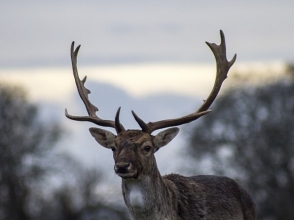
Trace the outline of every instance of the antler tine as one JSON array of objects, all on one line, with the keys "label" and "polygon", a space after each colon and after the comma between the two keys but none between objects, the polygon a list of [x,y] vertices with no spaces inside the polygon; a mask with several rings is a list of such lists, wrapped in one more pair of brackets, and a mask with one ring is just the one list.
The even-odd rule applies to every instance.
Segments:
[{"label": "antler tine", "polygon": [[125,130],[123,126],[121,124],[119,119],[121,107],[119,107],[116,114],[115,119],[115,126],[117,133],[119,133]]},{"label": "antler tine", "polygon": [[[67,118],[78,121],[88,121],[96,124],[100,126],[116,128],[117,133],[119,133],[124,130],[124,128],[119,122],[119,119],[116,120],[118,121],[116,124],[114,121],[108,120],[104,120],[100,118],[96,115],[96,111],[98,111],[98,108],[91,103],[88,98],[88,94],[91,92],[84,85],[86,81],[87,77],[85,76],[81,81],[78,74],[77,63],[77,56],[80,48],[80,44],[75,50],[74,47],[74,42],[72,42],[71,47],[70,54],[71,52],[71,57],[73,73],[78,92],[85,106],[88,113],[88,116],[73,116],[69,114],[68,113],[66,108],[65,110],[65,114]],[[119,108],[118,113],[120,109],[121,108]]]},{"label": "antler tine", "polygon": [[152,122],[146,123],[140,118],[136,114],[133,110],[132,113],[135,119],[143,131],[150,134],[154,131],[159,129],[169,127],[181,125],[193,121],[202,116],[211,112],[209,109],[208,111],[204,111],[196,114],[196,112],[180,118],[163,120],[155,122]]},{"label": "antler tine", "polygon": [[212,51],[215,57],[217,66],[216,77],[214,85],[212,90],[210,94],[206,100],[197,111],[193,113],[180,118],[163,120],[162,121],[152,122],[146,123],[133,112],[132,112],[135,119],[138,123],[142,129],[144,131],[150,134],[154,131],[158,129],[185,124],[195,120],[204,115],[205,115],[212,111],[208,109],[211,105],[215,99],[220,90],[221,86],[223,82],[227,77],[228,72],[230,68],[234,63],[236,59],[237,55],[235,54],[232,60],[228,61],[226,57],[226,50],[225,37],[223,31],[220,31],[221,41],[220,45],[215,44],[206,42]]},{"label": "antler tine", "polygon": [[211,105],[215,99],[219,92],[222,84],[223,82],[227,77],[228,72],[230,68],[234,63],[237,57],[237,54],[235,54],[231,61],[228,61],[226,55],[226,47],[225,38],[224,34],[222,30],[220,30],[221,41],[220,45],[217,45],[213,43],[210,43],[206,42],[206,43],[210,48],[214,54],[216,61],[217,69],[215,81],[213,88],[210,94],[206,100],[203,104],[197,111],[197,112],[201,112],[207,110]]}]

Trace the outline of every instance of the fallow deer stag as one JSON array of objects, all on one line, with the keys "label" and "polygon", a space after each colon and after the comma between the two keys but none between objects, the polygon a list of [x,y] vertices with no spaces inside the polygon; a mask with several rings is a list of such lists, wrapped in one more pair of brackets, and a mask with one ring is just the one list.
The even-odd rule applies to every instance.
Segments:
[{"label": "fallow deer stag", "polygon": [[[114,121],[101,119],[96,114],[98,108],[91,103],[88,98],[89,90],[84,86],[86,77],[82,80],[79,79],[77,67],[77,57],[80,46],[74,49],[74,41],[71,46],[71,56],[73,72],[78,92],[88,112],[88,116],[72,116],[65,110],[66,117],[73,120],[80,121],[88,121],[100,126],[115,128],[117,134],[98,128],[90,128],[90,132],[99,144],[112,150],[115,163],[114,168],[115,173],[122,178],[122,190],[125,203],[131,215],[131,219],[138,220],[221,220],[252,220],[256,219],[255,205],[248,193],[231,178],[209,175],[205,175],[186,177],[176,174],[161,176],[156,163],[154,153],[167,144],[178,134],[179,128],[171,126],[176,126],[191,122],[204,115],[210,112],[209,108],[215,99],[230,68],[236,60],[236,54],[230,62],[226,57],[226,47],[224,34],[220,30],[221,42],[219,46],[213,43],[207,43],[215,56],[217,67],[216,79],[212,91],[206,100],[197,111],[191,114],[178,118],[146,123],[132,111],[133,116],[140,126],[142,130],[126,130],[119,120],[120,108],[118,108]],[[168,127],[173,127],[159,132],[156,136],[151,135],[152,131]]]}]

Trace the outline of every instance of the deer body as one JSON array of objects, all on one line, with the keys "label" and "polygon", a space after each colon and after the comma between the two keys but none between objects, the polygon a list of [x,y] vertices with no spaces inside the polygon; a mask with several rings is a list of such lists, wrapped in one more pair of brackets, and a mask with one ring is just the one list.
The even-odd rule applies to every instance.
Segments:
[{"label": "deer body", "polygon": [[[225,40],[223,32],[221,30],[221,44],[217,45],[212,43],[207,43],[216,57],[217,69],[216,79],[212,91],[208,97],[197,111],[191,114],[178,118],[146,123],[132,111],[134,118],[143,130],[126,130],[119,121],[120,107],[118,110],[114,121],[101,119],[95,114],[98,108],[91,103],[88,98],[89,90],[84,87],[86,77],[82,80],[79,79],[77,68],[77,56],[80,45],[74,51],[74,43],[72,43],[71,49],[71,53],[73,72],[79,94],[87,109],[88,116],[72,116],[65,112],[67,117],[73,120],[82,121],[89,121],[101,126],[116,128],[117,136],[109,131],[98,128],[90,128],[90,133],[100,145],[113,151],[113,156],[115,164],[114,169],[115,173],[122,178],[122,190],[125,203],[133,220],[256,220],[255,204],[245,190],[233,180],[227,177],[209,176],[205,175],[189,177],[173,174],[161,176],[157,166],[154,154],[161,148],[168,144],[179,132],[179,128],[172,126],[176,126],[191,122],[204,115],[210,112],[208,109],[216,97],[224,80],[226,79],[228,71],[235,61],[236,54],[231,61],[227,61]],[[170,127],[154,135],[151,134],[154,130]]]},{"label": "deer body", "polygon": [[164,219],[171,220],[217,220],[221,219],[230,220],[254,220],[255,210],[254,203],[244,189],[231,179],[226,177],[212,176],[201,175],[201,176],[186,177],[175,174],[161,176],[155,160],[154,153],[164,146],[175,137],[179,130],[176,128],[172,128],[165,130],[154,136],[138,130],[131,130],[125,131],[116,136],[110,132],[96,128],[91,128],[90,131],[96,140],[103,146],[112,149],[115,163],[115,172],[122,177],[122,186],[123,196],[133,220],[160,220]]},{"label": "deer body", "polygon": [[[134,220],[160,220],[164,219],[171,220],[217,220],[221,219],[232,220],[254,220],[255,207],[249,195],[234,181],[226,177],[210,176],[205,176],[185,177],[174,174],[161,177],[156,180],[149,178],[143,180],[139,180],[136,184],[140,185],[143,184],[143,188],[140,188],[144,203],[132,203],[130,200],[130,195],[132,192],[130,185],[135,184],[127,180],[122,180],[122,186],[125,202]],[[247,199],[242,200],[243,196]]]}]

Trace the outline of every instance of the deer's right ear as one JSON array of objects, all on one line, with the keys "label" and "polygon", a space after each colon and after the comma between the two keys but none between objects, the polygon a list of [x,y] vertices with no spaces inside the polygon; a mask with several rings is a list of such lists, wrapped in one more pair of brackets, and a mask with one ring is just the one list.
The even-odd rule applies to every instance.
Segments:
[{"label": "deer's right ear", "polygon": [[114,146],[116,136],[111,132],[109,131],[97,128],[90,128],[89,130],[91,134],[99,144],[103,146],[103,147],[110,148]]},{"label": "deer's right ear", "polygon": [[178,134],[179,130],[180,129],[176,127],[172,127],[172,128],[167,129],[158,133],[154,138],[154,143],[156,148],[158,149],[166,145]]}]

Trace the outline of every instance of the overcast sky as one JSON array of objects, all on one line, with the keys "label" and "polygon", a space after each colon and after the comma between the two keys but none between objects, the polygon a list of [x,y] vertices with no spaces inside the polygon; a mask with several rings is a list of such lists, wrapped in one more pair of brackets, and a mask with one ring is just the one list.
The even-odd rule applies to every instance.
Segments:
[{"label": "overcast sky", "polygon": [[284,0],[276,1],[272,0],[248,1],[223,0],[219,1],[197,1],[193,0],[175,1],[130,1],[126,0],[98,1],[54,1],[37,1],[27,0],[25,1],[1,1],[0,26],[0,68],[28,67],[67,66],[69,62],[69,47],[73,40],[82,45],[80,61],[82,65],[151,62],[215,62],[204,41],[219,42],[219,30],[221,29],[225,32],[228,48],[228,57],[237,52],[239,61],[270,61],[275,60],[294,61],[294,0]]}]

